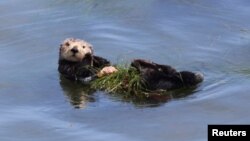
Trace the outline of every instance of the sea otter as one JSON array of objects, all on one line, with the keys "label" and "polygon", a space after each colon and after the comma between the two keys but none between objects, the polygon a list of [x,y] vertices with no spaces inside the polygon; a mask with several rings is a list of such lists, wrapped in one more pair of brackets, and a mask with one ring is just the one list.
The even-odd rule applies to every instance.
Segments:
[{"label": "sea otter", "polygon": [[[114,66],[111,66],[109,61],[99,56],[95,56],[93,50],[93,46],[89,43],[83,40],[79,39],[70,38],[65,40],[64,40],[60,47],[59,58],[59,65],[58,69],[60,73],[64,76],[69,79],[81,81],[85,83],[90,81],[94,79],[98,79],[100,77],[114,73],[118,71]],[[203,81],[204,77],[201,73],[196,73],[188,71],[178,71],[170,66],[158,64],[153,62],[147,61],[141,59],[137,59],[131,62],[131,67],[136,69],[139,73],[141,79],[146,85],[146,89],[151,90],[167,90],[178,89],[178,88],[194,86]]]},{"label": "sea otter", "polygon": [[72,80],[76,80],[84,82],[88,82],[98,77],[116,72],[118,70],[114,67],[110,66],[110,62],[107,60],[101,57],[93,55],[93,48],[91,44],[83,40],[71,38],[69,38],[64,40],[62,44],[60,45],[59,58],[59,62],[58,70],[61,74],[67,78]]}]

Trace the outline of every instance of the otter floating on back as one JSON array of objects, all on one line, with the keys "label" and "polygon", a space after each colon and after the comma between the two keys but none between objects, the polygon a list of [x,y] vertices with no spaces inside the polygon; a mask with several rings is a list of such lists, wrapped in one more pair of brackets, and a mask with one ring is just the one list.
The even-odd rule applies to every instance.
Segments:
[{"label": "otter floating on back", "polygon": [[[58,71],[64,76],[69,79],[79,81],[86,83],[101,77],[105,77],[105,75],[109,75],[118,71],[115,67],[111,66],[109,61],[99,56],[95,56],[93,50],[93,46],[89,43],[83,40],[71,38],[64,40],[60,47],[59,58],[59,64]],[[136,69],[136,70],[145,84],[146,88],[144,89],[153,90],[169,90],[176,89],[184,87],[191,87],[196,85],[203,81],[204,77],[201,73],[195,73],[188,71],[182,71],[178,72],[173,68],[171,66],[158,64],[153,62],[147,61],[140,59],[136,59],[131,63],[131,67]]]},{"label": "otter floating on back", "polygon": [[69,79],[74,80],[79,80],[85,82],[86,82],[90,81],[98,77],[97,75],[101,76],[102,75],[112,73],[116,71],[117,70],[113,67],[107,67],[110,66],[110,62],[102,57],[94,56],[93,53],[92,45],[87,42],[83,40],[77,39],[69,38],[65,40],[64,40],[62,44],[60,45],[59,58],[59,64],[58,71],[64,76]]}]

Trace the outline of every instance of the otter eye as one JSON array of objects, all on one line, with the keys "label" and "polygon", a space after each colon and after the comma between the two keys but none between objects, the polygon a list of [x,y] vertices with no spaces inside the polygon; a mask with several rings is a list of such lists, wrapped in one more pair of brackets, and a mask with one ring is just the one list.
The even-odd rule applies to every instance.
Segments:
[{"label": "otter eye", "polygon": [[65,44],[66,46],[70,46],[70,45],[67,41]]},{"label": "otter eye", "polygon": [[84,48],[85,48],[85,46],[81,46]]}]

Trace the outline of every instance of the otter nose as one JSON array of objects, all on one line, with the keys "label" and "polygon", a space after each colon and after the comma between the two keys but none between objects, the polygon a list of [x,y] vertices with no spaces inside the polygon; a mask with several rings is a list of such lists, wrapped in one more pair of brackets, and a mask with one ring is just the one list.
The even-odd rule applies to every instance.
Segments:
[{"label": "otter nose", "polygon": [[75,53],[79,52],[78,51],[77,47],[73,47],[71,50],[71,52]]}]

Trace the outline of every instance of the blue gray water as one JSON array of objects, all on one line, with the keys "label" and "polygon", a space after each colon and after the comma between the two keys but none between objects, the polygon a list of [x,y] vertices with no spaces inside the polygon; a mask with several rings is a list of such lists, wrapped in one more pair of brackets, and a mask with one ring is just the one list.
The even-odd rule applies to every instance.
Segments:
[{"label": "blue gray water", "polygon": [[[121,141],[164,141],[168,140],[175,141],[202,141],[207,140],[207,124],[250,124],[249,102],[250,80],[250,2],[246,0],[206,0],[202,1],[194,0],[126,0],[122,1],[112,0],[105,1],[91,0],[45,0],[41,1],[27,0],[0,0],[0,8],[0,127],[0,141],[53,141],[57,140],[64,141],[106,141],[110,140]],[[129,61],[135,58],[141,58],[173,66],[179,70],[202,71],[205,76],[205,81],[195,90],[188,95],[180,98],[175,98],[155,105],[151,103],[136,103],[124,100],[122,98],[99,91],[89,95],[80,84],[60,79],[57,69],[58,51],[59,45],[66,37],[74,37],[87,40],[94,45],[95,54],[106,58],[113,62]]]}]

